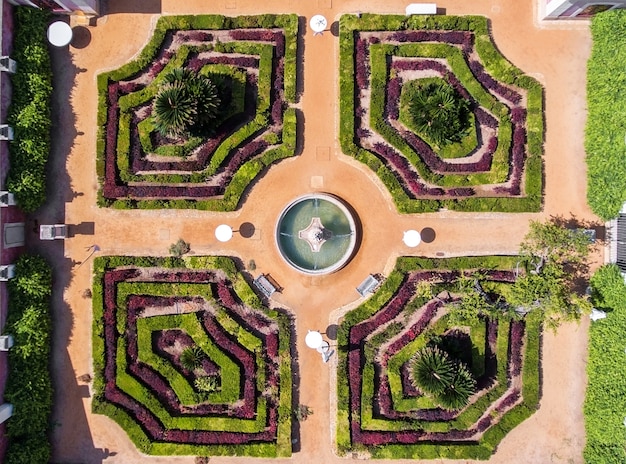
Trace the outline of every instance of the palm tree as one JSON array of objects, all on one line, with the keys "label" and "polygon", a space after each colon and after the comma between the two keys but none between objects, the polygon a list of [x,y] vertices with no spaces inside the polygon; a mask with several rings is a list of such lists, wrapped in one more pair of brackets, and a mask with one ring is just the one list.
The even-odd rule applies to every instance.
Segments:
[{"label": "palm tree", "polygon": [[452,380],[443,391],[436,395],[436,400],[442,408],[449,410],[457,410],[467,405],[470,397],[475,391],[476,382],[471,373],[465,365],[458,363]]},{"label": "palm tree", "polygon": [[411,370],[416,386],[423,392],[430,395],[436,395],[444,391],[454,379],[454,365],[445,352],[436,347],[425,347],[416,354],[411,361]]},{"label": "palm tree", "polygon": [[155,99],[153,108],[154,122],[155,127],[161,134],[174,137],[183,136],[194,123],[197,112],[196,104],[192,97],[188,94],[183,84],[179,82],[165,84],[161,89]]},{"label": "palm tree", "polygon": [[188,135],[193,132],[199,132],[209,129],[211,124],[218,118],[221,108],[221,100],[218,87],[208,77],[195,73],[189,69],[175,68],[163,77],[165,82],[159,91],[154,101],[153,108],[153,120],[155,127],[161,134],[174,137],[180,137]]},{"label": "palm tree", "polygon": [[188,347],[183,350],[180,356],[180,363],[182,367],[188,370],[192,371],[201,365],[203,359],[205,355],[203,351],[198,345]]},{"label": "palm tree", "polygon": [[439,145],[460,141],[469,127],[469,102],[461,97],[449,84],[441,82],[430,82],[417,89],[409,105],[409,112],[418,131],[423,134],[431,141]]},{"label": "palm tree", "polygon": [[211,123],[218,117],[221,107],[221,100],[217,86],[208,77],[202,76],[198,76],[187,83],[187,89],[190,95],[196,100],[198,115],[197,124],[200,126],[205,126]]}]

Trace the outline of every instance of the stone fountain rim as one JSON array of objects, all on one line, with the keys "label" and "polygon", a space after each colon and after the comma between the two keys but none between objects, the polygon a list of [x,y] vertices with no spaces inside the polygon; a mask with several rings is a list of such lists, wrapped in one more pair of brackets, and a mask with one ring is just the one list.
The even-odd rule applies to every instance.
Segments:
[{"label": "stone fountain rim", "polygon": [[[317,192],[315,193],[308,193],[297,197],[286,205],[281,211],[276,222],[275,231],[275,242],[281,257],[290,267],[306,275],[326,275],[337,271],[345,266],[353,256],[356,249],[357,237],[357,227],[354,215],[350,210],[344,200],[334,194],[323,192]],[[304,268],[291,261],[284,252],[281,246],[279,238],[281,222],[287,211],[295,205],[305,200],[313,199],[317,198],[328,201],[339,208],[347,218],[349,222],[351,231],[350,242],[347,251],[342,258],[332,265],[321,269],[313,270]]]}]

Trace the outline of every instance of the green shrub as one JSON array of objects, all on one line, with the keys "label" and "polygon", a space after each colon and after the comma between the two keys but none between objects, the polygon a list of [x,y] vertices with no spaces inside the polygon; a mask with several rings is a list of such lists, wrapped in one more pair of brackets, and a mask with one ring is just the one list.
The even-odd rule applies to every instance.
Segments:
[{"label": "green shrub", "polygon": [[52,405],[52,386],[49,368],[52,325],[49,306],[52,287],[52,279],[51,268],[41,256],[23,255],[16,261],[16,277],[8,282],[9,298],[8,314],[5,332],[13,335],[16,344],[8,353],[9,374],[4,397],[6,402],[12,403],[14,407],[13,415],[7,423],[7,432],[9,439],[6,457],[6,462],[17,463],[48,462],[50,455],[50,444],[47,438],[51,425],[50,421]]},{"label": "green shrub", "polygon": [[170,246],[169,251],[172,256],[179,258],[185,254],[189,253],[190,249],[190,244],[185,241],[181,238],[175,243]]},{"label": "green shrub", "polygon": [[624,362],[624,335],[626,331],[626,286],[617,265],[607,265],[600,268],[591,278],[592,296],[595,305],[607,311],[607,318],[592,323],[589,332],[589,355],[587,367],[587,375],[588,381],[584,409],[586,436],[586,445],[583,453],[586,462],[591,464],[618,463],[626,463],[626,450],[624,446],[624,411],[626,411],[626,377],[622,375]]},{"label": "green shrub", "polygon": [[194,382],[194,386],[199,390],[205,392],[213,392],[219,389],[219,379],[215,376],[203,376],[195,379]]},{"label": "green shrub", "polygon": [[619,90],[626,86],[626,74],[622,73],[626,59],[626,36],[624,32],[626,25],[626,10],[615,10],[595,15],[591,22],[591,29],[593,44],[587,68],[587,104],[588,112],[585,133],[585,144],[588,182],[587,199],[592,211],[603,219],[608,220],[617,216],[626,198],[626,163],[624,163],[624,146],[625,134],[623,122],[626,118],[626,96]]},{"label": "green shrub", "polygon": [[7,122],[14,128],[14,141],[9,143],[10,165],[5,187],[14,194],[21,209],[26,212],[32,212],[39,208],[46,201],[46,172],[45,167],[50,151],[50,102],[52,91],[52,73],[46,37],[46,32],[50,14],[46,10],[27,7],[15,7],[15,28],[12,57],[19,63],[17,71],[11,78],[13,87],[11,104],[8,111]]}]

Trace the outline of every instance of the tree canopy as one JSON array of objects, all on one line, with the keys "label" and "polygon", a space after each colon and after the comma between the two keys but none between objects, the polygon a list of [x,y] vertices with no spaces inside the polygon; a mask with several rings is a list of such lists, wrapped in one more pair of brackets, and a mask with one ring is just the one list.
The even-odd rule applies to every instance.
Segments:
[{"label": "tree canopy", "polygon": [[452,318],[458,321],[487,316],[518,318],[531,311],[541,311],[547,327],[555,329],[563,322],[579,320],[581,316],[591,311],[591,303],[586,292],[588,280],[588,259],[591,247],[590,239],[582,230],[566,228],[556,219],[545,223],[531,221],[529,232],[520,246],[520,260],[518,264],[518,274],[514,283],[507,285],[491,286],[487,291],[484,287],[487,283],[481,274],[465,274],[458,279],[460,299],[450,306]]},{"label": "tree canopy", "polygon": [[469,127],[469,102],[462,97],[448,84],[443,80],[429,81],[419,86],[412,97],[409,110],[416,128],[433,142],[439,145],[460,141]]},{"label": "tree canopy", "polygon": [[217,119],[221,106],[221,100],[217,86],[208,77],[195,73],[189,69],[175,68],[165,76],[164,83],[154,100],[153,107],[153,119],[155,127],[161,134],[173,137],[187,136],[191,133],[210,129],[211,123]]}]

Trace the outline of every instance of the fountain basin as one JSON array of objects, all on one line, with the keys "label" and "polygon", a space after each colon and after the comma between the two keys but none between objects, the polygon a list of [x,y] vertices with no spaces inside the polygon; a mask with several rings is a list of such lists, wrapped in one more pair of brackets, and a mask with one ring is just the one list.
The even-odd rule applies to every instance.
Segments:
[{"label": "fountain basin", "polygon": [[332,273],[343,267],[351,258],[355,250],[357,239],[357,231],[354,217],[346,205],[338,198],[329,194],[319,193],[303,195],[297,198],[284,208],[280,215],[277,223],[275,236],[277,246],[282,257],[289,265],[302,273],[316,275]]}]

